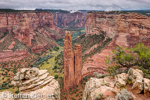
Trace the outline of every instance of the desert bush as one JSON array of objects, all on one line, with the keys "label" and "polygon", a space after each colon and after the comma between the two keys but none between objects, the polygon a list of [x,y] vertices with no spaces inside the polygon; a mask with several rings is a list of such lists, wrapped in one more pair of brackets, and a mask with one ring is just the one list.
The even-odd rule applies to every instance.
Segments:
[{"label": "desert bush", "polygon": [[41,63],[47,60],[49,60],[47,59],[54,57],[51,55],[47,55],[49,56],[41,57],[37,60],[35,61],[37,62],[34,62],[33,66],[39,65]]},{"label": "desert bush", "polygon": [[54,47],[53,50],[58,51],[59,49],[59,47]]},{"label": "desert bush", "polygon": [[120,92],[120,94],[119,92],[116,96],[117,99],[115,100],[134,100],[133,95],[132,93],[127,91],[126,89],[122,89]]},{"label": "desert bush", "polygon": [[53,70],[56,69],[57,69],[57,65],[54,65]]},{"label": "desert bush", "polygon": [[54,76],[56,80],[57,78],[58,80],[58,75],[57,74]]},{"label": "desert bush", "polygon": [[[126,72],[128,71],[130,67],[134,66],[138,66],[141,70],[143,70],[145,76],[150,74],[150,58],[149,60],[150,56],[150,46],[144,46],[144,44],[140,43],[139,44],[132,48],[127,48],[117,47],[113,50],[112,54],[105,59],[106,63],[106,64],[108,67],[107,71],[112,75],[118,74],[119,73]],[[127,68],[124,70],[122,70],[122,68]],[[112,64],[111,65],[111,66],[108,65]]]}]

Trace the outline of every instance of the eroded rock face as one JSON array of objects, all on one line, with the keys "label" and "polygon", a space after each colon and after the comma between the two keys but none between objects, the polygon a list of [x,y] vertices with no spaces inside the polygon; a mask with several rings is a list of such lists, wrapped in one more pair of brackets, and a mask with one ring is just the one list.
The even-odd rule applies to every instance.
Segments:
[{"label": "eroded rock face", "polygon": [[63,27],[69,27],[67,28],[72,27],[80,27],[78,28],[84,27],[84,14],[80,13],[81,12],[69,13],[65,13],[55,12],[57,13],[53,13],[54,17],[54,23],[56,26]]},{"label": "eroded rock face", "polygon": [[[150,79],[143,78],[143,72],[141,70],[137,69],[133,69],[131,68],[126,75],[126,73],[119,74],[114,76],[107,76],[103,78],[93,78],[93,77],[87,82],[86,83],[85,88],[83,93],[83,97],[82,100],[142,100],[141,97],[139,99],[138,96],[140,92],[141,94],[141,91],[144,91],[144,95],[142,95],[146,97],[142,97],[143,98],[146,100],[150,98]],[[132,89],[128,90],[132,92],[129,92],[127,90],[127,83],[128,81],[132,81]],[[135,96],[136,94],[136,98]],[[142,81],[143,80],[145,81]]]},{"label": "eroded rock face", "polygon": [[141,42],[147,45],[150,45],[150,41],[149,43],[150,37],[149,31],[150,33],[150,18],[147,16],[141,14],[135,13],[120,13],[120,14],[109,12],[94,12],[94,11],[86,14],[85,23],[86,34],[99,34],[100,31],[104,31],[108,37],[112,38],[116,37],[115,42],[118,46],[127,46],[131,47],[140,42]]},{"label": "eroded rock face", "polygon": [[[47,95],[45,96],[49,95],[53,95],[52,98],[44,98],[44,100],[60,100],[60,87],[58,81],[55,80],[54,77],[49,75],[49,73],[47,73],[47,70],[40,70],[37,68],[25,68],[21,69],[18,73],[17,71],[16,75],[11,83],[11,85],[15,86],[19,86],[19,89],[20,93],[25,94],[23,95],[29,94],[30,96],[31,97],[34,95],[32,94]],[[37,97],[33,98],[26,98],[28,99],[31,100],[29,99],[39,100],[39,98],[35,98]],[[43,98],[40,98],[40,100],[43,100]]]}]

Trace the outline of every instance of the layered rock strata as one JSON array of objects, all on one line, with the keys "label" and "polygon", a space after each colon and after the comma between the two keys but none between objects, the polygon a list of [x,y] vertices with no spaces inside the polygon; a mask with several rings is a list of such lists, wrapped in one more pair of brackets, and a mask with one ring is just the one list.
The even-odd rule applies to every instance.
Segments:
[{"label": "layered rock strata", "polygon": [[[117,46],[123,47],[125,46],[129,47],[133,47],[137,44],[139,43],[143,43],[146,45],[150,45],[150,33],[149,35],[150,29],[150,18],[147,16],[140,14],[136,13],[120,12],[98,12],[92,11],[94,12],[88,12],[86,15],[85,21],[85,25],[86,35],[103,34],[101,33],[105,34],[106,37],[112,38],[112,41],[108,42],[110,43],[104,47],[100,52],[100,53],[95,54],[90,57],[89,56],[83,64],[83,68],[82,70],[83,76],[92,75],[94,71],[97,71],[102,74],[106,73],[106,71],[107,67],[105,63],[106,56],[107,56],[111,53],[113,48]],[[98,48],[95,46],[91,48]]]},{"label": "layered rock strata", "polygon": [[[40,70],[37,68],[30,68],[32,69],[26,68],[21,69],[18,73],[17,71],[16,76],[14,76],[13,81],[12,80],[11,85],[15,86],[19,86],[19,89],[20,93],[25,94],[23,95],[27,94],[31,94],[30,95],[34,94],[45,95],[43,94],[48,95],[53,95],[53,96],[52,100],[56,100],[60,100],[60,87],[58,81],[55,80],[54,77],[49,75],[49,73],[47,73],[47,70]],[[51,100],[52,99],[45,98],[43,99],[47,100]],[[35,100],[37,99],[38,100],[38,98],[35,98]],[[32,97],[31,99],[33,99]]]},{"label": "layered rock strata", "polygon": [[[8,13],[0,12],[0,52],[3,52],[3,54],[6,55],[6,60],[4,61],[7,61],[7,53],[8,49],[10,51],[19,51],[17,55],[16,53],[16,56],[20,56],[24,50],[28,50],[28,51],[36,53],[40,53],[48,48],[53,47],[59,45],[54,41],[57,39],[63,38],[62,36],[64,33],[64,31],[54,25],[54,17],[52,13],[51,12],[37,11],[24,11],[20,12],[10,12]],[[11,59],[12,61],[14,57],[12,56],[8,59],[13,58]],[[1,59],[0,60],[1,61],[5,59],[5,58]],[[24,55],[26,56],[22,56],[23,58],[28,55]],[[18,57],[18,61],[20,58],[21,57]],[[4,52],[2,51],[6,51]]]},{"label": "layered rock strata", "polygon": [[53,13],[54,17],[54,24],[57,26],[61,27],[65,27],[70,28],[71,27],[75,27],[79,28],[84,27],[85,24],[84,21],[85,23],[84,18],[84,14],[79,12],[71,13],[65,13],[55,12],[57,13]]},{"label": "layered rock strata", "polygon": [[64,90],[69,90],[69,88],[71,88],[75,86],[80,82],[82,74],[81,72],[82,68],[82,52],[81,45],[79,45],[75,44],[75,50],[73,55],[72,46],[70,45],[72,45],[70,32],[67,32],[67,30],[65,34],[64,49]]},{"label": "layered rock strata", "polygon": [[111,38],[117,37],[116,38],[115,43],[119,46],[127,46],[131,47],[140,42],[141,42],[147,45],[150,45],[150,25],[150,18],[147,16],[141,14],[135,13],[131,13],[125,12],[127,13],[115,12],[90,12],[86,14],[85,24],[86,34],[99,34],[100,32],[101,31],[106,32],[106,35]]}]

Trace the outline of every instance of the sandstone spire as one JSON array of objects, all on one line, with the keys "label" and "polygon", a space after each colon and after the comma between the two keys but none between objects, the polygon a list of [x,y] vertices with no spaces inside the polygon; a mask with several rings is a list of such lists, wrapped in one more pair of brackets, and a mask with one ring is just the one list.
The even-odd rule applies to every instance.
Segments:
[{"label": "sandstone spire", "polygon": [[81,45],[79,45],[75,44],[75,48],[74,53],[73,55],[72,45],[71,47],[72,42],[71,41],[71,37],[70,32],[67,32],[66,30],[65,34],[64,49],[64,90],[69,90],[69,88],[71,88],[78,84],[79,84],[79,81],[80,83],[82,72],[81,74],[82,64],[82,54]]},{"label": "sandstone spire", "polygon": [[81,74],[82,66],[82,54],[81,45],[79,45],[75,44],[74,56],[75,62],[75,85],[79,84],[80,80],[81,82],[81,78],[82,72]]},{"label": "sandstone spire", "polygon": [[70,88],[74,86],[74,57],[71,44],[72,44],[71,40],[71,36],[69,31],[68,33],[66,30],[65,34],[64,49],[64,90],[68,90]]}]

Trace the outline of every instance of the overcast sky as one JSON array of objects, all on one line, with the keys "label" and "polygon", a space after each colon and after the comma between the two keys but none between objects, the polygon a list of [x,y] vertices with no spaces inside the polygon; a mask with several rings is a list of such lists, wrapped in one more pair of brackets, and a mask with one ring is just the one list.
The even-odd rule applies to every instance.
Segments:
[{"label": "overcast sky", "polygon": [[35,8],[52,9],[56,9],[73,10],[108,10],[137,10],[150,9],[150,0],[0,0],[0,8],[7,8],[23,10],[34,10]]}]

